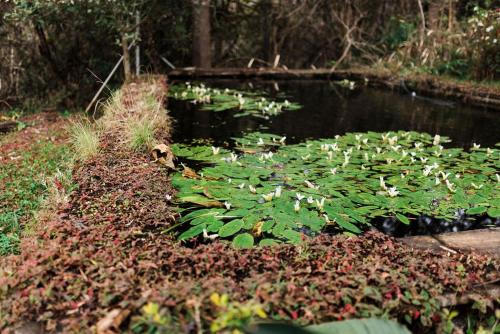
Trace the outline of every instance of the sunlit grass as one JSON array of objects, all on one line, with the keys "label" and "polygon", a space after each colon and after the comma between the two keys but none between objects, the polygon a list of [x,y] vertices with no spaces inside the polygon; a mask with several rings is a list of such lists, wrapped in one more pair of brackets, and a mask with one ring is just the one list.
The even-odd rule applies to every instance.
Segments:
[{"label": "sunlit grass", "polygon": [[99,136],[98,131],[89,123],[85,123],[81,121],[75,123],[71,126],[70,131],[72,145],[75,151],[76,155],[79,159],[85,160],[94,156],[99,152]]}]

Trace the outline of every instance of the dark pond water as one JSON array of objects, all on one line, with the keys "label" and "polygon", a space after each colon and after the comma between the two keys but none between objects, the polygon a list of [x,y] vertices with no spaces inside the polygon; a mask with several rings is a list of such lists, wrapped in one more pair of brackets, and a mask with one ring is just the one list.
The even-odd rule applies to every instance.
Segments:
[{"label": "dark pond water", "polygon": [[[250,116],[235,118],[232,111],[218,112],[204,111],[189,102],[169,100],[169,111],[176,121],[173,137],[174,142],[189,142],[195,139],[207,139],[217,143],[231,142],[230,138],[240,136],[244,133],[255,131],[268,132],[287,137],[287,143],[295,143],[307,139],[326,138],[351,132],[402,130],[410,130],[448,136],[453,140],[448,146],[469,148],[474,143],[492,147],[500,141],[500,112],[471,107],[450,101],[413,97],[406,92],[399,92],[363,87],[353,90],[325,81],[293,81],[279,82],[259,81],[253,83],[231,80],[206,81],[209,86],[215,87],[265,91],[270,97],[285,96],[291,101],[300,103],[304,108],[294,111],[286,111],[279,115],[266,120]],[[397,237],[459,231],[489,227],[500,226],[500,219],[491,219],[486,216],[467,216],[458,211],[456,219],[451,222],[423,216],[414,218],[409,226],[392,217],[375,219],[371,224],[386,233]]]},{"label": "dark pond water", "polygon": [[[298,142],[308,138],[324,138],[348,132],[410,130],[448,136],[452,139],[451,146],[471,147],[473,142],[479,143],[483,146],[491,146],[500,141],[500,112],[470,107],[448,101],[413,97],[409,94],[363,87],[351,91],[338,85],[324,81],[290,81],[273,83],[268,81],[254,82],[250,88],[249,83],[231,80],[210,81],[211,86],[226,88],[257,89],[266,91],[270,96],[285,94],[289,100],[303,104],[302,110],[289,111],[267,120],[250,117],[233,118],[233,112],[210,112],[199,110],[195,105],[184,102],[169,101],[171,113],[177,121],[174,134],[174,140],[181,141],[197,138],[213,139],[217,142],[222,142],[233,136],[240,136],[243,132],[262,131],[286,136],[289,143]],[[275,91],[276,84],[279,88],[279,92]]]}]

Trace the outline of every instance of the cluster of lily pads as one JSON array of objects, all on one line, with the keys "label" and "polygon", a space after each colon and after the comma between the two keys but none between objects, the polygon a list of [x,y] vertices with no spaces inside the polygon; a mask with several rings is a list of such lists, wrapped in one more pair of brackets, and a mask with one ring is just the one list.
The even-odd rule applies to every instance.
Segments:
[{"label": "cluster of lily pads", "polygon": [[204,110],[215,111],[236,110],[234,117],[251,116],[268,119],[271,116],[275,116],[286,110],[295,110],[301,107],[299,104],[291,102],[287,100],[280,102],[265,98],[255,93],[241,91],[229,89],[220,89],[208,87],[203,84],[195,85],[188,82],[184,84],[169,86],[169,97],[181,100],[187,100],[193,103],[202,105],[200,109]]},{"label": "cluster of lily pads", "polygon": [[175,144],[172,149],[177,156],[204,166],[196,172],[188,167],[173,176],[173,184],[178,190],[177,199],[183,216],[175,227],[182,241],[196,237],[208,239],[231,239],[236,247],[250,247],[257,243],[267,245],[283,242],[298,243],[304,235],[314,235],[326,230],[334,232],[359,233],[369,228],[372,218],[392,216],[406,224],[421,214],[449,220],[460,214],[500,216],[500,151],[496,148],[482,148],[476,144],[469,152],[459,148],[444,148],[441,144],[448,142],[448,138],[421,133],[400,131],[385,133],[350,133],[330,139],[312,140],[300,144],[286,145],[286,138],[264,133],[254,133],[235,139],[235,146],[232,150],[216,147]]}]

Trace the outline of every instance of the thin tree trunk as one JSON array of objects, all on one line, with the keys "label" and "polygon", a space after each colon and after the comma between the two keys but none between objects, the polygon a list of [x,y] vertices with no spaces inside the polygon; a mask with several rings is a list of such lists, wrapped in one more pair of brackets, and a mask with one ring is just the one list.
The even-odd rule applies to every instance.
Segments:
[{"label": "thin tree trunk", "polygon": [[425,16],[421,0],[417,0],[419,8],[421,21],[420,31],[419,38],[419,49],[421,49],[424,43],[425,35],[425,29],[426,25],[425,20]]},{"label": "thin tree trunk", "polygon": [[139,44],[140,38],[140,12],[136,10],[136,34],[135,39],[136,37],[135,56],[135,64],[136,74],[137,78],[140,74],[140,42]]},{"label": "thin tree trunk", "polygon": [[131,78],[131,72],[130,57],[128,47],[128,43],[126,39],[125,34],[122,34],[121,37],[122,54],[123,58],[123,64],[125,81],[129,81]]},{"label": "thin tree trunk", "polygon": [[193,0],[193,50],[192,48],[193,56],[193,62],[194,66],[204,68],[211,68],[211,41],[210,8],[210,0]]}]

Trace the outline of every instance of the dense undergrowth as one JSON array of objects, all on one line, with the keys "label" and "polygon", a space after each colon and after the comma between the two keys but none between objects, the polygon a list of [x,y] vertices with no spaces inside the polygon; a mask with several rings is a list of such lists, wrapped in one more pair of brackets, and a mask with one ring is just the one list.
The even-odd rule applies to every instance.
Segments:
[{"label": "dense undergrowth", "polygon": [[54,188],[60,188],[68,191],[71,187],[69,180],[71,171],[68,167],[71,160],[71,154],[68,146],[64,142],[66,135],[63,129],[57,128],[63,123],[59,121],[57,126],[46,120],[47,115],[41,114],[27,118],[25,126],[29,127],[1,139],[0,146],[0,256],[18,252],[21,235],[33,233],[37,226],[37,212],[43,207],[51,204],[45,202]]}]

